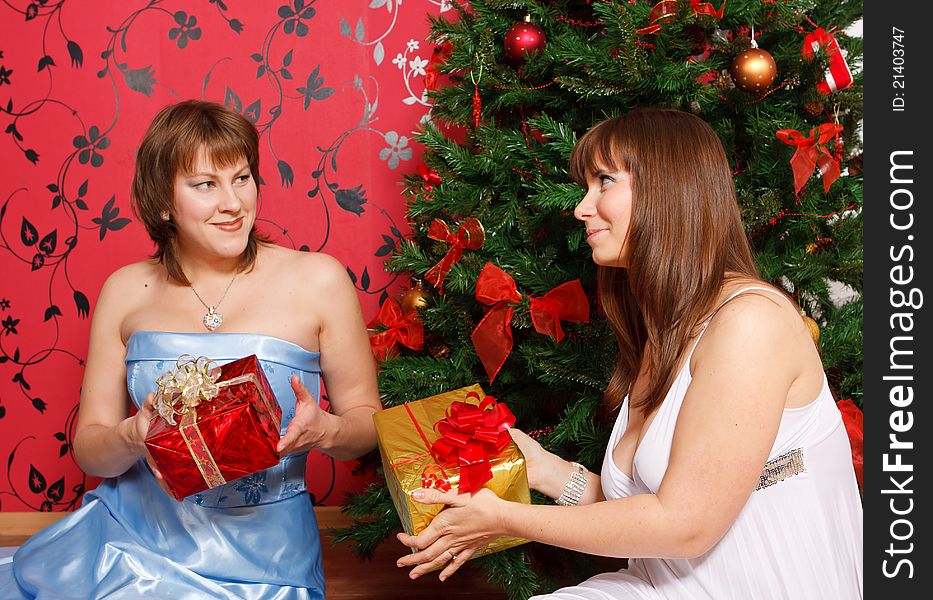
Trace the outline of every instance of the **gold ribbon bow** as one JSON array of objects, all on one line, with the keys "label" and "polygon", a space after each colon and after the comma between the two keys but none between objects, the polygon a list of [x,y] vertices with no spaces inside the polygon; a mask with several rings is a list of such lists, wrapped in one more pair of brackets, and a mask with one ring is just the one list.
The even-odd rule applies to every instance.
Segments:
[{"label": "gold ribbon bow", "polygon": [[184,415],[203,402],[209,401],[217,396],[219,388],[216,382],[221,372],[211,360],[203,356],[196,358],[190,355],[182,355],[176,362],[175,368],[162,374],[157,380],[157,390],[154,402],[154,407],[159,416],[172,425],[176,425],[175,415]]}]

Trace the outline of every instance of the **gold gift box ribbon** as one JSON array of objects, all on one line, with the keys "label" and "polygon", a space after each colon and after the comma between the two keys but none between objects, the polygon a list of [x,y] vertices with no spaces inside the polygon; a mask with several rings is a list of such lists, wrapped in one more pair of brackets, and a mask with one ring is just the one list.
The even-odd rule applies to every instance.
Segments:
[{"label": "gold gift box ribbon", "polygon": [[[467,395],[475,391],[481,399],[486,395],[479,384],[469,386],[381,411],[373,415],[379,439],[379,447],[388,487],[404,529],[410,536],[420,533],[443,508],[442,504],[424,504],[416,502],[409,496],[412,491],[423,488],[424,474],[439,474],[455,490],[459,483],[459,468],[438,464],[430,452],[431,444],[441,436],[432,428],[436,422],[446,417],[446,411],[452,403],[458,401],[476,405],[476,401]],[[528,487],[525,460],[515,443],[511,442],[503,451],[489,460],[493,478],[484,485],[502,498],[530,504],[530,491]],[[474,554],[473,558],[519,545],[528,541],[520,538],[503,536],[494,539],[484,548]]]}]

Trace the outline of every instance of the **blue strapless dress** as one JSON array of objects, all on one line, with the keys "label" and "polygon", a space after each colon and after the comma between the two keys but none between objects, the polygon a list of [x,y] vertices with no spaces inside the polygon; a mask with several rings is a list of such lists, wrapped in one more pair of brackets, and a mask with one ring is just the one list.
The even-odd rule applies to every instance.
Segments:
[{"label": "blue strapless dress", "polygon": [[[177,502],[160,489],[143,459],[121,476],[106,480],[84,496],[82,508],[32,537],[13,557],[12,570],[16,581],[0,572],[0,598],[124,598],[324,599],[324,584],[318,527],[304,481],[307,452],[285,456],[278,465]],[[220,364],[254,353],[259,358],[283,411],[282,433],[294,414],[295,396],[289,385],[290,374],[297,373],[315,398],[320,398],[319,354],[275,337],[251,334],[217,334],[138,332],[128,342],[126,359],[128,391],[137,407],[155,386],[156,377],[173,366],[180,354],[205,355]]]}]

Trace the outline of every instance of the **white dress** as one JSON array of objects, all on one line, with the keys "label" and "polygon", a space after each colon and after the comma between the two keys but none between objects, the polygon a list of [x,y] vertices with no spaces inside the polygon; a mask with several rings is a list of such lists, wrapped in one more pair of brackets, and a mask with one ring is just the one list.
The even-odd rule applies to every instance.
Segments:
[{"label": "white dress", "polygon": [[[764,478],[724,537],[704,555],[691,559],[630,558],[628,569],[600,574],[575,586],[532,598],[540,600],[853,600],[862,599],[862,506],[851,461],[850,443],[824,375],[823,387],[817,398],[805,407],[785,409],[769,459],[769,466],[802,467],[802,473],[791,467],[786,478]],[[601,485],[607,500],[657,492],[668,465],[676,421],[691,378],[688,356],[634,455],[632,478],[620,470],[613,460],[613,450],[627,427],[628,398],[621,405],[602,466]],[[765,288],[747,288],[730,297],[726,302],[749,289],[773,290]]]}]

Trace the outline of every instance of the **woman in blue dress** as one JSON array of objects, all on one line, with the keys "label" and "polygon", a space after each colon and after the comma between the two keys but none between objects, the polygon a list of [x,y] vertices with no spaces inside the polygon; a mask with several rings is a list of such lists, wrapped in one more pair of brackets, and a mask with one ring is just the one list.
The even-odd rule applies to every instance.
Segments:
[{"label": "woman in blue dress", "polygon": [[[373,361],[356,292],[341,263],[324,254],[292,251],[270,243],[255,231],[259,158],[257,130],[245,117],[212,102],[186,101],[167,107],[156,116],[139,148],[133,185],[134,209],[157,248],[153,258],[114,271],[104,284],[93,317],[74,448],[79,465],[90,475],[107,478],[84,498],[82,509],[32,537],[13,557],[14,582],[4,581],[4,598],[175,598],[324,599],[319,532],[304,481],[307,452],[313,448],[339,459],[352,459],[376,447],[372,413],[381,410]],[[154,381],[183,354],[208,357],[220,364],[253,353],[259,357],[283,412],[279,465],[176,502],[148,456],[143,442],[153,414]],[[332,412],[318,407],[321,378],[325,381]]]}]

